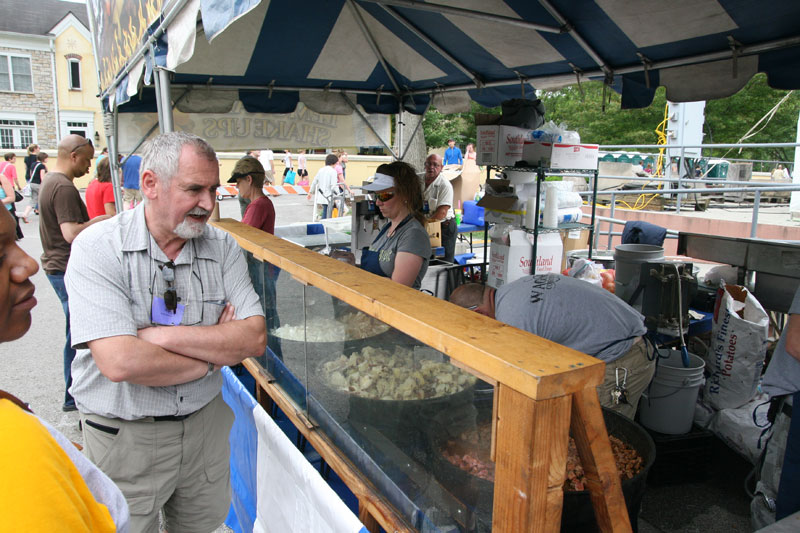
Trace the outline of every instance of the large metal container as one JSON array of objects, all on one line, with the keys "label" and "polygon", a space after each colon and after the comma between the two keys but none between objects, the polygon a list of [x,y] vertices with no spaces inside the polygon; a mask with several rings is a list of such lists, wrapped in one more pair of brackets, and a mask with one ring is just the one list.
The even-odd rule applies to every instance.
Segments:
[{"label": "large metal container", "polygon": [[636,292],[641,283],[641,263],[658,261],[664,258],[664,247],[644,244],[622,244],[615,247],[614,257],[616,273],[615,284],[615,294],[638,310],[642,310],[642,291]]},{"label": "large metal container", "polygon": [[[622,481],[622,490],[633,531],[637,531],[638,517],[649,471],[655,460],[655,444],[646,430],[631,420],[608,409],[603,409],[603,414],[609,435],[614,436],[635,449],[643,459],[643,469],[632,478]],[[432,466],[434,474],[442,485],[446,487],[469,508],[475,509],[479,521],[486,525],[491,523],[494,482],[476,477],[457,467],[444,458],[441,451],[447,443],[447,439],[436,433],[433,438],[434,457]],[[589,490],[583,491],[564,491],[561,528],[562,532],[599,532]],[[479,408],[478,421],[486,421],[491,417],[491,411]],[[476,454],[483,460],[488,460],[488,443],[485,452]]]}]

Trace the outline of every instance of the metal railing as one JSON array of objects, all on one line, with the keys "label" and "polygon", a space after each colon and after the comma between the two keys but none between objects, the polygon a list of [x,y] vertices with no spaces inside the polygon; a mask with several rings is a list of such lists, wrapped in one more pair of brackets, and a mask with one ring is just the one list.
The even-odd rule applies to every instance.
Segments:
[{"label": "metal railing", "polygon": [[[676,194],[681,195],[691,194],[708,195],[714,195],[745,192],[754,194],[750,237],[755,238],[757,234],[758,218],[762,192],[773,192],[800,191],[800,184],[778,185],[754,184],[750,182],[725,182],[725,187],[719,187],[720,183],[718,180],[708,180],[686,179],[680,180],[668,178],[633,178],[613,176],[598,176],[598,181],[604,178],[627,179],[634,181],[678,183],[711,183],[718,187],[712,188],[672,189],[661,189],[597,190],[595,201],[600,197],[609,197],[610,217],[596,217],[596,220],[612,223],[625,223],[626,221],[614,218],[618,196],[643,195],[663,196]],[[602,232],[595,228],[595,245],[600,234],[608,234],[608,244],[610,248],[613,236],[622,234],[613,233],[610,229],[606,232]],[[592,202],[593,194],[590,190],[578,193]],[[734,186],[740,184],[747,184],[751,186]]]},{"label": "metal railing", "polygon": [[[696,179],[682,176],[683,161],[687,158],[687,150],[697,152],[690,154],[691,159],[711,156],[702,156],[703,150],[723,149],[766,148],[800,148],[800,142],[788,143],[709,144],[687,145],[600,145],[600,151],[610,152],[665,149],[670,154],[680,150],[677,177],[671,177],[672,169],[667,158],[668,177],[639,177],[599,175],[597,180],[608,179],[625,180],[631,182],[640,181],[646,184],[655,183],[666,187],[662,189],[617,190],[598,190],[597,197],[610,196],[610,217],[613,218],[618,196],[635,194],[669,196],[675,195],[675,211],[680,213],[682,199],[687,195],[713,195],[737,193],[752,193],[754,197],[751,227],[751,237],[755,237],[758,223],[758,216],[762,193],[769,192],[783,192],[800,191],[800,184],[784,184],[780,185],[764,182],[726,180],[717,178]],[[701,184],[703,188],[683,188],[687,185]],[[580,193],[585,196],[591,201],[591,193]],[[609,234],[609,243],[613,236]],[[712,158],[721,159],[720,155]],[[800,169],[794,168],[796,174]],[[645,154],[641,155],[656,155],[651,153]],[[596,239],[599,232],[595,231]],[[705,188],[708,184],[712,188]],[[672,185],[676,188],[668,188]]]}]

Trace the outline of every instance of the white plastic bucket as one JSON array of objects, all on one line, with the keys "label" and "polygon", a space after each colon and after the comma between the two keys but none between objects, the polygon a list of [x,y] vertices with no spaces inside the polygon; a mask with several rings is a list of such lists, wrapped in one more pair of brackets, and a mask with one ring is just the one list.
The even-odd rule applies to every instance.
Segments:
[{"label": "white plastic bucket", "polygon": [[659,358],[656,373],[650,386],[642,396],[639,407],[640,423],[649,429],[663,434],[684,434],[691,430],[698,393],[703,381],[704,361],[696,355],[689,353],[690,367],[684,367],[680,350],[671,349],[666,358]]}]

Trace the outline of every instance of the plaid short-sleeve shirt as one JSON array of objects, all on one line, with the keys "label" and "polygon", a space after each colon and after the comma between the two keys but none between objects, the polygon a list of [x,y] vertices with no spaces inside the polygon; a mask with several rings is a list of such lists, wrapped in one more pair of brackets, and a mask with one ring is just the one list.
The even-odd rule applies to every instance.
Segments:
[{"label": "plaid short-sleeve shirt", "polygon": [[[88,228],[75,239],[65,279],[69,296],[72,342],[77,352],[72,368],[73,385],[70,390],[81,412],[131,420],[152,416],[189,414],[203,407],[221,391],[222,378],[219,372],[182,385],[151,387],[124,382],[114,383],[99,371],[87,346],[88,341],[122,335],[136,335],[139,329],[151,326],[151,307],[154,299],[164,294],[166,284],[160,268],[168,259],[152,238],[145,223],[144,203],[134,209]],[[223,231],[207,226],[201,237],[188,240],[174,262],[175,286],[181,304],[185,306],[181,325],[215,325],[227,301],[233,303],[239,320],[264,313],[252,286],[243,254],[234,239]]]}]

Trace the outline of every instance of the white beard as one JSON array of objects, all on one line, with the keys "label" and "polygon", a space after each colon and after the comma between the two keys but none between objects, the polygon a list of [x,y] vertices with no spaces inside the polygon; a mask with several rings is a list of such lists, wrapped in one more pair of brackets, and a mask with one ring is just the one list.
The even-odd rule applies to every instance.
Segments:
[{"label": "white beard", "polygon": [[[205,228],[205,222],[195,222],[188,218],[188,213],[186,218],[173,229],[174,233],[179,237],[183,239],[191,239],[201,237]],[[208,214],[204,212],[199,214]]]}]

